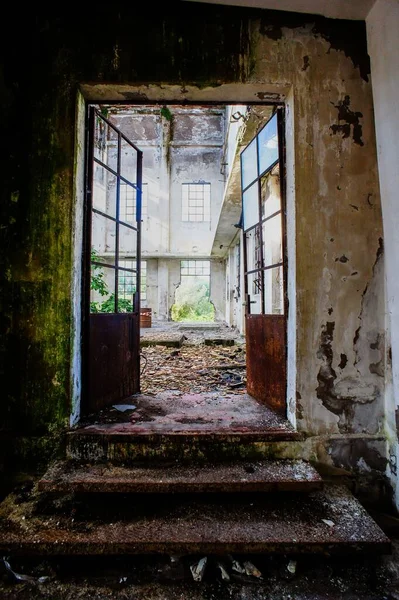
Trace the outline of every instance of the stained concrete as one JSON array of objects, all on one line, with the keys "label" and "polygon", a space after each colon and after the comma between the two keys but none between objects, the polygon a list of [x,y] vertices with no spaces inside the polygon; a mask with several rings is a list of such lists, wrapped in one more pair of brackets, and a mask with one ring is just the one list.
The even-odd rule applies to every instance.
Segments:
[{"label": "stained concrete", "polygon": [[90,495],[80,500],[66,496],[59,501],[41,497],[34,492],[19,504],[15,505],[15,498],[12,494],[0,505],[0,517],[2,524],[0,535],[0,550],[9,554],[52,555],[177,554],[214,554],[225,555],[230,553],[319,554],[385,554],[390,552],[390,541],[359,503],[344,487],[328,486],[322,491],[316,491],[308,494],[288,493],[267,494],[267,502],[263,495],[230,495],[221,502],[221,497],[213,495],[195,496],[180,494],[169,496],[167,504],[157,495],[132,496],[115,494],[105,502],[103,495]]},{"label": "stained concrete", "polygon": [[[111,435],[115,434],[144,435],[169,435],[196,436],[262,433],[266,435],[281,437],[296,433],[289,422],[258,402],[247,394],[222,393],[218,392],[200,393],[184,393],[177,391],[164,391],[155,396],[147,395],[135,395],[130,398],[137,408],[124,417],[117,415],[115,423],[115,412],[111,409],[102,411],[101,415],[93,415],[86,423],[94,423],[81,426],[73,432],[81,435],[102,434]],[[111,422],[107,421],[111,415]]]},{"label": "stained concrete", "polygon": [[302,460],[296,461],[284,461],[243,462],[217,464],[178,466],[173,465],[160,467],[156,465],[121,467],[116,465],[104,464],[87,465],[73,461],[61,461],[52,465],[38,483],[39,491],[55,493],[91,493],[95,492],[106,493],[210,493],[222,493],[270,492],[283,491],[308,492],[322,489],[323,481],[317,471],[308,463]]}]

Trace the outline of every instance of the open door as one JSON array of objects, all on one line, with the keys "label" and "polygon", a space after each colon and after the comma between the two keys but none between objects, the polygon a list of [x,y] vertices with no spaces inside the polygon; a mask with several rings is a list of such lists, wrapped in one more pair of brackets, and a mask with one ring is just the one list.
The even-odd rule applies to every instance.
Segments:
[{"label": "open door", "polygon": [[89,106],[87,137],[87,173],[86,188],[87,192],[85,234],[85,310],[84,321],[85,343],[84,347],[86,379],[84,404],[82,408],[85,413],[96,411],[140,391],[140,281],[141,227],[142,152],[97,109]]},{"label": "open door", "polygon": [[243,218],[245,295],[246,300],[247,384],[248,393],[259,401],[263,402],[281,414],[286,414],[286,282],[285,234],[283,152],[283,108],[278,108],[276,112],[248,145],[241,154],[241,175]]}]

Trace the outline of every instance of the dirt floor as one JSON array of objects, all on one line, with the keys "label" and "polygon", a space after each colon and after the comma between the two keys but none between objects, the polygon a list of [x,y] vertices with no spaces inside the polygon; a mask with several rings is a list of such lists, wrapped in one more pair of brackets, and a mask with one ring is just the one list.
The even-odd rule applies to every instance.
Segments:
[{"label": "dirt floor", "polygon": [[[398,543],[391,557],[359,559],[335,559],[323,557],[210,556],[206,558],[202,581],[194,582],[193,575],[203,557],[194,556],[174,557],[127,557],[90,559],[82,557],[40,561],[16,559],[10,562],[13,573],[9,571],[1,563],[0,594],[1,599],[23,599],[73,600],[84,598],[95,600],[112,599],[131,600],[301,600],[399,600]],[[17,581],[21,573],[30,576],[30,581]]]}]

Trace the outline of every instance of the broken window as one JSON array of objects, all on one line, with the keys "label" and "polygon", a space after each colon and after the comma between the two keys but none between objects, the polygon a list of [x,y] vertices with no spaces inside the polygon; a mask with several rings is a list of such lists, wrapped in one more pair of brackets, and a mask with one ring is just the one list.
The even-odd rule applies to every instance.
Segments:
[{"label": "broken window", "polygon": [[195,222],[210,221],[210,203],[211,183],[184,183],[182,186],[182,221],[190,221]]}]

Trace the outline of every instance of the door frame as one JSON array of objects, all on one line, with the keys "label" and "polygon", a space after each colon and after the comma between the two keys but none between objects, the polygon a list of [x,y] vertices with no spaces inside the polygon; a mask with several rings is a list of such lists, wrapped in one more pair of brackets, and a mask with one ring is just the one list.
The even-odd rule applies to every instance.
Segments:
[{"label": "door frame", "polygon": [[296,426],[296,312],[295,281],[296,265],[295,224],[295,175],[294,171],[295,155],[294,122],[295,94],[292,85],[253,83],[236,83],[222,84],[216,87],[205,87],[192,84],[184,86],[169,84],[152,84],[120,85],[82,82],[77,90],[76,101],[75,138],[73,192],[74,199],[71,234],[73,242],[72,254],[71,293],[72,315],[71,324],[70,397],[71,412],[70,417],[70,426],[76,425],[80,420],[84,377],[83,368],[84,352],[83,348],[82,297],[83,289],[82,282],[83,226],[85,201],[84,186],[85,178],[84,165],[86,157],[85,138],[85,117],[88,104],[165,104],[197,104],[220,105],[248,104],[269,105],[284,104],[286,108],[286,167],[287,179],[286,183],[287,219],[287,232],[288,278],[287,301],[288,305],[287,322],[288,369],[287,374],[287,418]]}]

